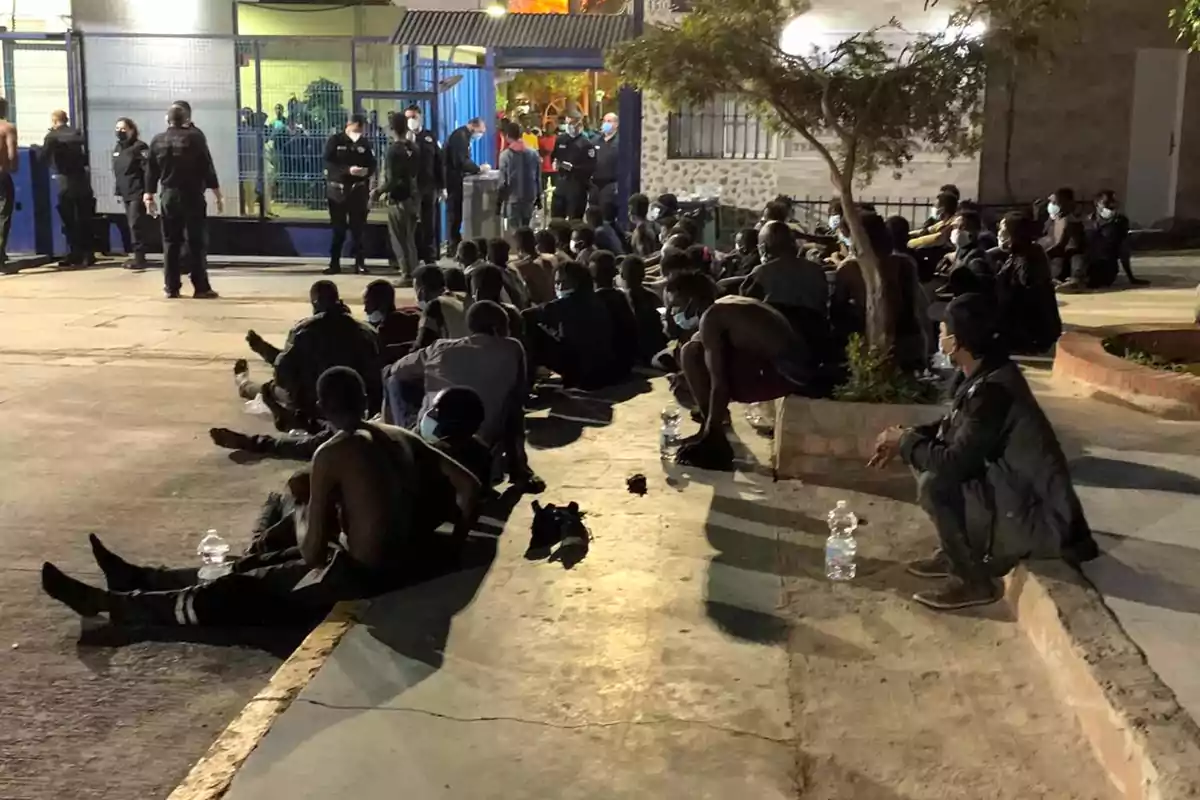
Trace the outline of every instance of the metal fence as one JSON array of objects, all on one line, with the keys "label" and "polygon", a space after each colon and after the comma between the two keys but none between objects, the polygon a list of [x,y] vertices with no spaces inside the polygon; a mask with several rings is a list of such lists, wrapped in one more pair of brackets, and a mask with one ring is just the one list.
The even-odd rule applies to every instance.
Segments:
[{"label": "metal fence", "polygon": [[[908,221],[910,228],[915,229],[924,225],[935,213],[936,197],[916,198],[865,197],[857,199],[858,204],[871,207],[882,217],[900,216]],[[794,218],[811,231],[818,225],[826,225],[833,197],[807,197],[791,199]],[[1031,203],[1010,204],[978,204],[985,226],[994,230],[1005,213],[1015,210],[1029,211]]]},{"label": "metal fence", "polygon": [[42,144],[48,126],[51,112],[57,110],[72,111],[72,44],[67,34],[0,33],[0,84],[9,105],[8,119],[16,125],[18,133],[18,145],[24,147]]},{"label": "metal fence", "polygon": [[[323,218],[326,210],[323,153],[327,137],[343,128],[353,112],[367,116],[367,136],[381,159],[388,145],[388,119],[412,103],[421,107],[427,125],[443,142],[452,130],[475,116],[488,116],[491,81],[477,54],[397,46],[385,40],[343,37],[198,37],[84,34],[82,50],[83,98],[94,185],[102,213],[121,210],[111,191],[112,126],[118,117],[133,117],[146,141],[161,129],[166,106],[179,99],[192,103],[194,121],[207,137],[227,199],[224,215],[294,219]],[[476,142],[477,158],[484,161],[491,142]]]},{"label": "metal fence", "polygon": [[742,160],[775,158],[777,143],[776,138],[762,121],[750,112],[749,106],[734,99],[717,98],[702,105],[687,107],[670,113],[668,119],[668,159],[723,159]]}]

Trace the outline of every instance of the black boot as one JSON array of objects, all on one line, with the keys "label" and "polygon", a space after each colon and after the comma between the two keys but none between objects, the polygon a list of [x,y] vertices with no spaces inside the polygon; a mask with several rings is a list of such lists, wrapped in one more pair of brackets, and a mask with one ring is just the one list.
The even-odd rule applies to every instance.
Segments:
[{"label": "black boot", "polygon": [[48,561],[42,565],[42,588],[48,595],[69,607],[82,617],[94,617],[110,611],[110,592],[90,586],[68,576]]},{"label": "black boot", "polygon": [[108,549],[94,533],[89,535],[89,540],[95,560],[105,576],[109,591],[124,592],[149,588],[144,579],[142,569],[126,561]]},{"label": "black boot", "polygon": [[225,428],[215,427],[210,429],[209,433],[214,444],[223,449],[248,451],[252,450],[253,442],[250,436]]},{"label": "black boot", "polygon": [[357,263],[355,266],[355,273],[360,275],[364,275],[371,274],[365,263]]},{"label": "black boot", "polygon": [[333,275],[340,274],[341,272],[340,264],[336,261],[331,261],[328,267],[322,271],[322,274],[329,275]]}]

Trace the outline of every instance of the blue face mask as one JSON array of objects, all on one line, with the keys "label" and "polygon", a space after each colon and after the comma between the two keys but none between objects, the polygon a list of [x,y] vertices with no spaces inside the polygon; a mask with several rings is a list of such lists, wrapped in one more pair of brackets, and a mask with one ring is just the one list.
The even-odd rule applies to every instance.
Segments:
[{"label": "blue face mask", "polygon": [[842,219],[841,215],[830,215],[827,221],[828,223],[828,228],[831,230],[837,230],[841,223]]},{"label": "blue face mask", "polygon": [[429,304],[427,300],[418,299],[417,304],[418,309],[422,311],[426,310]]},{"label": "blue face mask", "polygon": [[1061,210],[1061,206],[1056,203],[1049,203],[1047,206],[1047,210],[1051,217],[1056,217],[1060,214]]},{"label": "blue face mask", "polygon": [[472,141],[476,141],[482,138],[484,134],[482,131],[470,131],[470,137]]},{"label": "blue face mask", "polygon": [[439,441],[437,434],[438,422],[427,413],[421,417],[418,428],[419,435],[426,441],[432,443]]},{"label": "blue face mask", "polygon": [[610,134],[614,131],[615,127],[613,123],[609,122],[603,122],[601,126],[601,132],[606,135]]},{"label": "blue face mask", "polygon": [[688,331],[698,328],[700,320],[700,316],[690,316],[684,311],[676,311],[673,316],[675,323],[681,330]]},{"label": "blue face mask", "polygon": [[556,288],[556,295],[559,299],[563,299],[570,296],[574,293],[575,289],[570,289]]}]

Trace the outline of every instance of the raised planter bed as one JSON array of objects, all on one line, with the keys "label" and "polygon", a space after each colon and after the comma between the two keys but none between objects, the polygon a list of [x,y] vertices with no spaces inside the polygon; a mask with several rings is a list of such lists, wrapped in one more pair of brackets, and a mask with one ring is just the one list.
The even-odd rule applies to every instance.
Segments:
[{"label": "raised planter bed", "polygon": [[941,405],[894,405],[842,402],[790,396],[777,401],[775,432],[772,451],[774,472],[778,478],[799,478],[822,473],[832,459],[847,467],[856,464],[862,468],[873,454],[876,438],[881,431],[893,425],[913,426],[936,421],[945,411]]},{"label": "raised planter bed", "polygon": [[1089,331],[1072,331],[1064,334],[1058,342],[1053,370],[1054,378],[1073,380],[1118,398],[1150,413],[1173,419],[1200,419],[1200,377],[1146,366],[1107,352],[1104,346],[1105,339],[1112,339],[1120,346],[1153,354],[1169,360],[1200,361],[1200,328],[1189,324],[1173,327],[1139,328],[1135,326]]}]

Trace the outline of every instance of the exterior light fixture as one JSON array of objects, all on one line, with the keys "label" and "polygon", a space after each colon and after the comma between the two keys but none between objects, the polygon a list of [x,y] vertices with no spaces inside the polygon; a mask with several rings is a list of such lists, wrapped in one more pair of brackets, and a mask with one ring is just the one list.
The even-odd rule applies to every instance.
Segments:
[{"label": "exterior light fixture", "polygon": [[505,0],[489,0],[484,8],[485,13],[492,18],[499,18],[505,16],[508,12],[507,5]]}]

